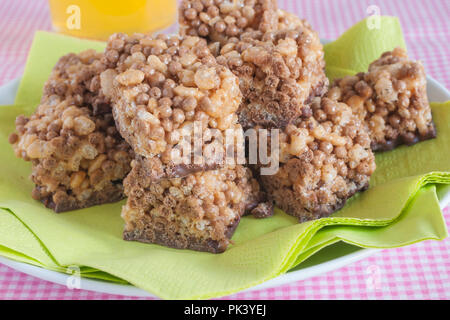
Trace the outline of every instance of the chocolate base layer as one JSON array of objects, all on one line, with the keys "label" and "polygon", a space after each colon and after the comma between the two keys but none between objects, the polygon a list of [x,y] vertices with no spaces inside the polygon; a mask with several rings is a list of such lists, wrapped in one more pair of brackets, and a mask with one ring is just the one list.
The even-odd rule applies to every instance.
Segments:
[{"label": "chocolate base layer", "polygon": [[198,165],[194,164],[164,164],[160,161],[158,157],[150,158],[146,158],[141,156],[137,156],[136,160],[142,163],[142,173],[154,182],[158,182],[162,180],[167,179],[182,178],[194,173],[198,172],[214,170],[219,169],[224,166],[220,164],[220,163],[225,161],[213,161],[209,164]]},{"label": "chocolate base layer", "polygon": [[[170,232],[161,225],[159,229],[157,224],[149,224],[144,230],[140,229],[129,231],[124,231],[123,236],[124,240],[156,244],[178,249],[186,249],[214,253],[221,253],[226,250],[230,240],[224,239],[220,241],[209,239],[202,239],[191,237],[182,239],[177,233]],[[227,227],[225,234],[226,238],[230,239],[234,233],[239,223],[239,219],[237,219]]]},{"label": "chocolate base layer", "polygon": [[[292,194],[293,198],[295,196],[292,190],[280,190],[276,192],[271,194],[272,199],[280,208],[288,214],[297,218],[300,223],[327,217],[343,208],[346,204],[348,200],[356,194],[356,193],[366,191],[369,187],[369,182],[367,184],[360,186],[357,190],[353,191],[345,198],[339,199],[336,203],[332,204],[328,204],[320,207],[315,211],[309,211],[305,209],[303,203],[293,201],[292,203],[285,200],[288,197]],[[280,201],[280,196],[285,199]]]},{"label": "chocolate base layer", "polygon": [[372,140],[371,146],[372,150],[381,152],[390,151],[401,145],[411,146],[424,141],[436,138],[437,136],[437,131],[434,122],[432,122],[429,131],[424,135],[420,135],[418,131],[415,132],[415,134],[407,135],[398,135],[397,139],[391,140],[387,140],[386,143],[378,143]]},{"label": "chocolate base layer", "polygon": [[85,200],[78,200],[73,197],[66,197],[63,199],[54,199],[54,195],[50,195],[40,200],[46,207],[53,210],[57,213],[60,213],[75,210],[87,208],[92,206],[118,202],[126,197],[123,192],[123,184],[115,184],[100,191],[93,192],[89,198]]}]

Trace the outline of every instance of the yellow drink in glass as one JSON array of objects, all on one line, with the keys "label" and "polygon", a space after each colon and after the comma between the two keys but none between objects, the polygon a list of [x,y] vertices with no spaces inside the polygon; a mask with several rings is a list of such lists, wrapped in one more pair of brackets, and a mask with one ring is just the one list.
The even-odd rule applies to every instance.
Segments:
[{"label": "yellow drink in glass", "polygon": [[70,0],[49,0],[50,9],[53,26],[56,31],[79,37],[101,40],[106,40],[112,34],[116,32],[122,32],[131,34],[136,32],[143,33],[148,33],[163,29],[175,22],[176,16],[176,0]]}]

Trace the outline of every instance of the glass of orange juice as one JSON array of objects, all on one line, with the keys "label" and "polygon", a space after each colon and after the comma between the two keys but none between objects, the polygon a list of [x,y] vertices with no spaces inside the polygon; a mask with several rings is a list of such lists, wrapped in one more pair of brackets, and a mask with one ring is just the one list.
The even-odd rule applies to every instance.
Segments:
[{"label": "glass of orange juice", "polygon": [[50,9],[53,25],[56,31],[79,37],[101,40],[107,40],[110,35],[116,32],[122,32],[130,34],[137,32],[142,33],[148,33],[164,29],[174,23],[176,18],[176,0],[64,0],[49,0]]}]

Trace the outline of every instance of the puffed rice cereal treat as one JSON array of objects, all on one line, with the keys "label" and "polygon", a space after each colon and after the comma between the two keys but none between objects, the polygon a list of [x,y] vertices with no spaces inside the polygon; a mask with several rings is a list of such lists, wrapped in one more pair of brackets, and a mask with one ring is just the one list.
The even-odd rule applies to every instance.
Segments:
[{"label": "puffed rice cereal treat", "polygon": [[103,68],[98,68],[99,55],[91,50],[78,55],[70,54],[61,58],[55,67],[45,87],[41,103],[31,117],[19,116],[16,120],[16,131],[10,135],[9,141],[13,146],[16,156],[32,163],[31,179],[36,185],[32,193],[33,198],[40,201],[47,207],[58,213],[118,201],[124,197],[122,181],[131,169],[130,164],[134,156],[128,145],[121,137],[116,129],[110,106],[106,104],[104,96],[99,92],[99,72]]},{"label": "puffed rice cereal treat", "polygon": [[102,61],[103,53],[99,53],[94,50],[88,50],[77,54],[71,53],[64,56],[58,61],[44,87],[43,96],[43,100],[52,95],[57,95],[64,99],[70,99],[74,105],[80,107],[89,105],[92,109],[94,115],[106,113],[111,113],[111,107],[110,102],[100,89],[100,74],[106,70],[106,66]]},{"label": "puffed rice cereal treat", "polygon": [[210,42],[219,42],[223,44],[227,43],[230,38],[234,37],[238,37],[244,32],[250,29],[264,32],[276,30],[277,26],[277,0],[272,0],[183,0],[180,5],[179,10],[180,34],[185,35],[197,36],[205,38]]},{"label": "puffed rice cereal treat", "polygon": [[105,54],[109,68],[101,76],[101,83],[105,93],[111,97],[113,102],[113,112],[118,129],[137,154],[153,160],[155,171],[159,173],[157,179],[181,177],[194,171],[216,169],[224,165],[232,149],[236,152],[243,147],[243,132],[236,113],[242,99],[238,78],[227,68],[218,64],[206,45],[206,41],[197,37],[184,37],[159,35],[155,38],[138,34],[131,36],[116,34],[110,38]]},{"label": "puffed rice cereal treat", "polygon": [[225,45],[220,47],[213,43],[209,46],[213,53],[217,55],[217,62],[228,67],[240,78],[240,87],[244,97],[241,106],[238,111],[240,123],[245,129],[256,126],[261,126],[267,128],[285,128],[291,121],[300,117],[307,118],[311,116],[311,109],[309,105],[314,98],[322,95],[327,91],[328,81],[324,71],[325,65],[323,47],[316,32],[306,27],[300,27],[296,29],[264,33],[257,31],[252,31],[242,34],[239,41],[236,37]]},{"label": "puffed rice cereal treat", "polygon": [[298,218],[302,222],[328,216],[343,207],[348,199],[358,192],[368,188],[370,177],[376,168],[374,156],[370,148],[370,138],[364,125],[352,112],[350,107],[327,98],[316,98],[312,104],[313,117],[302,119],[288,126],[279,136],[279,159],[280,167],[277,173],[273,175],[261,175],[261,183],[276,205],[287,213]]},{"label": "puffed rice cereal treat", "polygon": [[122,181],[129,172],[132,153],[128,145],[120,136],[115,127],[114,120],[111,113],[94,116],[92,109],[88,107],[78,107],[69,100],[62,100],[59,96],[53,95],[42,102],[31,117],[19,116],[16,120],[16,133],[10,134],[9,141],[13,145],[16,156],[32,163],[32,170],[31,179],[36,185],[32,193],[32,197],[58,213],[121,200],[124,196]]},{"label": "puffed rice cereal treat", "polygon": [[372,140],[371,146],[374,151],[384,151],[391,150],[401,144],[412,145],[418,142],[436,137],[436,130],[433,122],[432,115],[426,92],[426,77],[423,65],[418,61],[413,61],[409,59],[405,50],[397,47],[391,52],[386,52],[380,58],[371,64],[367,73],[362,73],[336,80],[333,87],[328,94],[331,98],[347,103],[367,126]]},{"label": "puffed rice cereal treat", "polygon": [[[130,174],[125,180],[125,192],[128,197],[128,201],[122,210],[122,217],[125,221],[124,239],[127,240],[158,244],[179,249],[187,249],[217,253],[223,252],[228,246],[231,238],[242,216],[249,211],[259,216],[267,207],[261,206],[261,193],[257,182],[252,177],[250,169],[237,165],[215,170],[193,173],[183,178],[167,179],[155,183],[149,170],[145,158],[139,157],[131,163],[133,168]],[[270,216],[272,208],[264,213]]]}]

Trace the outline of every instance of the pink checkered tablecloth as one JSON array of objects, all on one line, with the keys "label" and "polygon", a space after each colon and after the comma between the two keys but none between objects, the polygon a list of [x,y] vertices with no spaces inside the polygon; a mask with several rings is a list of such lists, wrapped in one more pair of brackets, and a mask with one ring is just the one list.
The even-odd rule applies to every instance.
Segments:
[{"label": "pink checkered tablecloth", "polygon": [[[450,299],[450,239],[440,242],[428,241],[402,248],[385,250],[376,253],[370,257],[337,270],[323,275],[271,289],[232,295],[225,299]],[[450,0],[279,0],[280,6],[309,20],[323,39],[335,39],[349,27],[368,15],[367,9],[372,5],[377,5],[382,15],[398,16],[402,24],[410,55],[424,62],[427,73],[448,88],[450,87]],[[0,86],[21,75],[35,30],[51,30],[47,0],[0,0]],[[80,290],[74,290],[27,275],[0,264],[0,299],[129,299],[134,297],[118,296]],[[378,286],[368,285],[375,269],[379,279]],[[450,207],[444,211],[447,226],[450,227]]]}]

